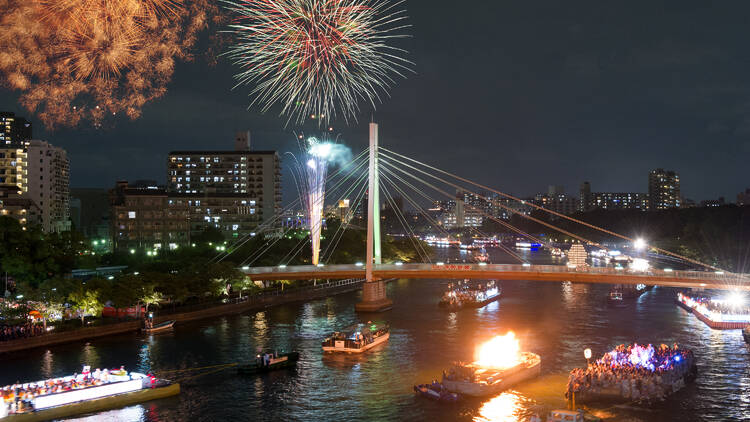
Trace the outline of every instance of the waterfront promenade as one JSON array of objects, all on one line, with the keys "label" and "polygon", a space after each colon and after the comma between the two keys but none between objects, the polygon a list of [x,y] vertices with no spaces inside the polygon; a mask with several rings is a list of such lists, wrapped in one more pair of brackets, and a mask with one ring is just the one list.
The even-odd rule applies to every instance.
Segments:
[{"label": "waterfront promenade", "polygon": [[[154,322],[158,323],[169,320],[174,320],[178,323],[225,315],[237,314],[256,309],[261,309],[273,306],[295,302],[313,300],[357,290],[361,288],[362,279],[348,279],[291,289],[267,291],[260,294],[246,296],[241,299],[232,299],[226,303],[213,306],[200,305],[178,308],[174,313],[166,309],[154,317]],[[0,354],[84,340],[136,331],[142,327],[142,320],[129,320],[127,321],[82,328],[57,333],[0,342]]]}]

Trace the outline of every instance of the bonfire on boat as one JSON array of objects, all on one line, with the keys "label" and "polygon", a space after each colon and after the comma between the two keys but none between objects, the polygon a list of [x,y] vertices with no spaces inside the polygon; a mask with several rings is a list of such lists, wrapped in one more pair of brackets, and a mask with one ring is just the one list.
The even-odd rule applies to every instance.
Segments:
[{"label": "bonfire on boat", "polygon": [[671,347],[664,344],[655,347],[650,344],[646,346],[634,344],[632,345],[620,345],[594,362],[588,365],[587,369],[575,368],[570,374],[566,395],[567,400],[582,403],[606,403],[651,402],[662,401],[668,396],[684,387],[686,383],[695,379],[697,372],[694,355],[691,351],[679,348],[676,343]]},{"label": "bonfire on boat", "polygon": [[512,331],[503,336],[497,336],[478,347],[475,354],[475,361],[471,363],[456,362],[448,371],[443,371],[443,384],[450,391],[470,396],[483,396],[494,395],[507,389],[523,381],[536,377],[540,374],[541,362],[539,355],[533,353],[520,351],[520,344]]}]

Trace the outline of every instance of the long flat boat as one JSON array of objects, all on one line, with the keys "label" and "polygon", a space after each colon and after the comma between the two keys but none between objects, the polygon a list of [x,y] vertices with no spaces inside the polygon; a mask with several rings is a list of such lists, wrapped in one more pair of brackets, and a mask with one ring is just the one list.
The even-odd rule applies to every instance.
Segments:
[{"label": "long flat boat", "polygon": [[389,339],[389,328],[388,324],[380,322],[375,323],[369,322],[366,324],[355,324],[340,332],[335,332],[322,342],[322,348],[324,352],[362,353],[376,346],[385,342]]},{"label": "long flat boat", "polygon": [[456,286],[455,288],[451,287],[443,296],[438,304],[441,307],[451,311],[454,311],[466,308],[481,308],[494,301],[499,299],[502,294],[502,289],[496,285],[495,281],[491,280],[487,285],[482,285],[471,287],[465,284]]},{"label": "long flat boat", "polygon": [[293,367],[299,359],[299,352],[292,352],[284,354],[270,354],[267,364],[264,360],[264,355],[258,355],[254,363],[237,366],[237,372],[241,374],[253,374],[269,372],[275,370]]},{"label": "long flat boat", "polygon": [[77,415],[108,410],[180,394],[180,385],[167,380],[157,379],[147,375],[133,372],[128,373],[123,370],[110,372],[106,371],[92,374],[82,374],[29,383],[11,385],[0,388],[0,421],[17,422],[32,422],[59,419]]},{"label": "long flat boat", "polygon": [[449,391],[469,396],[480,397],[494,395],[506,390],[523,381],[539,376],[541,369],[541,359],[539,355],[529,352],[521,352],[518,364],[512,367],[502,369],[482,367],[475,364],[456,364],[448,373],[444,373],[442,383]]},{"label": "long flat boat", "polygon": [[162,331],[169,329],[173,327],[176,321],[174,320],[169,320],[153,326],[149,328],[142,328],[142,331],[146,333],[152,333]]}]

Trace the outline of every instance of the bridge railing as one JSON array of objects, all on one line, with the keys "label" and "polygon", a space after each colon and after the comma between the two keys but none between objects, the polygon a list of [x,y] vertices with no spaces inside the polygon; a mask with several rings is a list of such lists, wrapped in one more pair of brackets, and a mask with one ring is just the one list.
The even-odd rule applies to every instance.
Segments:
[{"label": "bridge railing", "polygon": [[[449,263],[429,264],[423,264],[381,264],[374,267],[374,271],[392,271],[403,272],[406,276],[410,272],[441,271],[504,272],[555,273],[581,273],[609,275],[626,275],[646,278],[656,276],[664,278],[725,281],[750,283],[750,279],[743,274],[703,271],[659,269],[653,268],[643,271],[634,270],[626,268],[600,267],[576,267],[564,265],[534,265],[500,264]],[[309,265],[293,266],[255,267],[241,269],[248,274],[294,274],[298,273],[317,274],[364,271],[364,267],[356,264],[343,264],[339,265],[313,266]]]}]

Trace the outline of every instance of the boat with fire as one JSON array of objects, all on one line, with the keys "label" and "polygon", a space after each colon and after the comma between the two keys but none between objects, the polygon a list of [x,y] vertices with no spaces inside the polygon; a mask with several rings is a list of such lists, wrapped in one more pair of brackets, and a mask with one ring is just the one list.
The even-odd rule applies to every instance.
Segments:
[{"label": "boat with fire", "polygon": [[322,348],[324,352],[362,353],[378,345],[386,342],[389,338],[389,324],[382,322],[373,322],[369,321],[366,323],[355,324],[341,331],[334,332],[322,342]]},{"label": "boat with fire", "polygon": [[286,353],[268,352],[268,353],[257,354],[255,361],[253,363],[240,365],[237,366],[237,372],[241,374],[254,374],[263,373],[295,366],[297,361],[299,360],[299,352],[294,352]]},{"label": "boat with fire", "polygon": [[472,285],[468,279],[462,282],[452,283],[442,297],[438,305],[449,310],[457,310],[465,308],[480,308],[500,298],[502,291],[493,280],[483,283]]},{"label": "boat with fire", "polygon": [[541,369],[541,359],[539,355],[529,352],[521,352],[519,343],[512,331],[503,336],[497,336],[481,346],[476,354],[477,358],[473,363],[454,363],[452,367],[443,372],[442,383],[449,391],[472,397],[494,396],[524,381],[539,377]]},{"label": "boat with fire", "polygon": [[632,345],[620,345],[583,369],[578,368],[571,371],[566,396],[569,402],[587,404],[600,404],[649,403],[661,401],[695,379],[697,375],[697,368],[692,351],[678,348],[676,344],[671,347],[663,344],[659,346],[634,344]]},{"label": "boat with fire", "polygon": [[76,415],[107,410],[176,395],[180,393],[180,384],[141,373],[128,372],[122,368],[114,370],[96,370],[91,372],[89,366],[84,366],[82,373],[39,381],[10,385],[0,388],[0,420],[11,422],[32,422],[65,418]]}]

